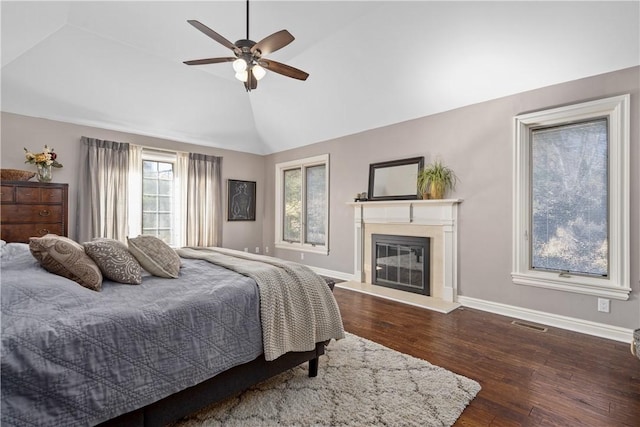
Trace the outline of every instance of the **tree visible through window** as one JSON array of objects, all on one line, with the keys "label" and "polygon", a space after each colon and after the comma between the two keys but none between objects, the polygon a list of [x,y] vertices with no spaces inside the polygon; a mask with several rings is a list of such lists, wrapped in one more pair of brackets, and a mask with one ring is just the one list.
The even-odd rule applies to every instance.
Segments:
[{"label": "tree visible through window", "polygon": [[328,248],[328,178],[329,162],[328,155],[320,156],[283,163],[276,165],[276,189],[277,193],[276,214],[276,244],[277,248],[294,249],[327,254]]},{"label": "tree visible through window", "polygon": [[306,214],[305,243],[316,245],[325,245],[326,205],[326,166],[322,164],[306,168]]},{"label": "tree visible through window", "polygon": [[513,237],[512,280],[517,284],[624,300],[628,299],[630,292],[630,231],[629,186],[630,128],[629,95],[623,95],[523,114],[515,116],[514,161]]},{"label": "tree visible through window", "polygon": [[284,217],[283,240],[290,242],[301,242],[302,218],[302,191],[301,168],[284,171]]},{"label": "tree visible through window", "polygon": [[606,118],[584,122],[531,130],[531,164],[532,217],[531,262],[532,268],[602,276],[608,276],[608,128]]}]

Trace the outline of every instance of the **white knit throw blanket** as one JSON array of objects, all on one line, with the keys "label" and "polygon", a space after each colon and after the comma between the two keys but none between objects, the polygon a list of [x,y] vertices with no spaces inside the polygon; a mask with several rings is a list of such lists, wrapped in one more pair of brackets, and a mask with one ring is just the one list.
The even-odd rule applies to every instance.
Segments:
[{"label": "white knit throw blanket", "polygon": [[258,284],[260,299],[260,311],[265,359],[271,361],[290,351],[298,352],[313,350],[318,342],[344,338],[344,330],[339,309],[331,291],[324,280],[304,265],[275,258],[215,247],[194,247],[175,250],[181,257],[205,260],[252,278]]}]

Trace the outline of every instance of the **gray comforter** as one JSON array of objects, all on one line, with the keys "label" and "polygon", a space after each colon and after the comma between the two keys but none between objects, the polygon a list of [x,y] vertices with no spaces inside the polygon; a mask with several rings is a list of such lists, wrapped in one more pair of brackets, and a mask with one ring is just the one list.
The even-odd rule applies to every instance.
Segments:
[{"label": "gray comforter", "polygon": [[198,383],[234,366],[253,360],[263,352],[259,314],[259,294],[254,280],[204,261],[184,260],[179,280],[144,276],[142,286],[125,285],[104,281],[102,293],[88,290],[71,281],[48,273],[37,264],[24,245],[13,247],[11,256],[2,256],[1,297],[2,320],[1,376],[2,399],[1,416],[3,426],[92,425],[138,408]]}]

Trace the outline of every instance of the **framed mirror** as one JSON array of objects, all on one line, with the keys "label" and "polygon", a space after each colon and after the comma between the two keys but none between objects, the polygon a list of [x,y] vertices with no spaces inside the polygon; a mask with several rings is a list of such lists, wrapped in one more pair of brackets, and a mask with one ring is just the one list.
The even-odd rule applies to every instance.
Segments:
[{"label": "framed mirror", "polygon": [[416,157],[411,158],[370,164],[368,192],[369,195],[368,200],[403,200],[418,199],[417,182],[418,172],[424,168],[424,157]]}]

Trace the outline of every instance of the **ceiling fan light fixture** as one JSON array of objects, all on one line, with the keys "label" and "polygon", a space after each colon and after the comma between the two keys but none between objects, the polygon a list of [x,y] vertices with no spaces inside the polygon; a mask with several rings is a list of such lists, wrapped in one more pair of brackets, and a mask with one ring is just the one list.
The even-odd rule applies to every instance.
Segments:
[{"label": "ceiling fan light fixture", "polygon": [[261,66],[257,64],[252,67],[252,72],[254,76],[258,81],[262,79],[266,74],[266,70]]},{"label": "ceiling fan light fixture", "polygon": [[236,79],[237,79],[243,82],[247,82],[248,78],[248,73],[245,69],[244,71],[237,72],[235,75]]},{"label": "ceiling fan light fixture", "polygon": [[236,72],[237,73],[241,73],[242,71],[246,71],[247,67],[247,64],[245,60],[241,58],[237,58],[233,63],[233,68]]},{"label": "ceiling fan light fixture", "polygon": [[[288,77],[305,81],[310,74],[280,62],[265,59],[264,56],[272,53],[290,44],[295,38],[286,30],[280,30],[264,38],[257,43],[249,38],[249,0],[246,0],[246,38],[233,43],[210,28],[196,20],[188,20],[187,22],[198,30],[218,43],[232,51],[235,57],[221,57],[184,61],[185,65],[201,65],[231,62],[234,70],[236,79],[243,82],[245,89],[249,92],[257,88],[257,82],[266,75],[266,70]],[[258,64],[263,63],[264,67]]]}]

